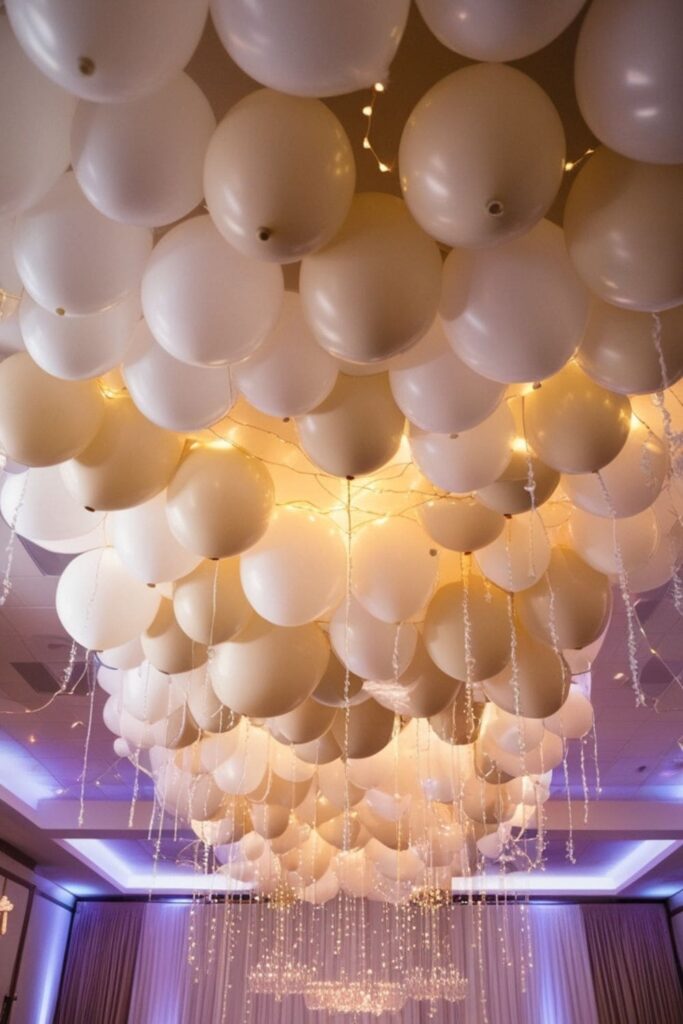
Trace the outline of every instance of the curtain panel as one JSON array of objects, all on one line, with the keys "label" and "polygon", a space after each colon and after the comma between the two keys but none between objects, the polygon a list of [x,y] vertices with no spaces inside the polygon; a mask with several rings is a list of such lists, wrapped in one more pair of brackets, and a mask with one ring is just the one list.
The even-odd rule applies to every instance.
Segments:
[{"label": "curtain panel", "polygon": [[666,911],[661,904],[586,905],[582,907],[600,1024],[679,1024],[683,1019],[683,1000]]}]

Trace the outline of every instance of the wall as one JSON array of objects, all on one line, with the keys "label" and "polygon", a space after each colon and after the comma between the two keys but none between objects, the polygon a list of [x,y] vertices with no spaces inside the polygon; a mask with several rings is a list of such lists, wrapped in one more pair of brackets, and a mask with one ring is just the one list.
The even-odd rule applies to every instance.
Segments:
[{"label": "wall", "polygon": [[[0,852],[0,877],[5,870],[19,879],[7,893],[13,902],[24,908],[21,917],[28,911],[28,922],[20,962],[14,1002],[10,1016],[10,1024],[50,1024],[55,1008],[72,917],[73,898],[68,893],[36,874],[24,865]],[[0,996],[9,990],[9,978],[5,981],[6,966],[18,949],[23,921],[15,909],[9,916],[10,928],[7,936],[0,940]],[[11,936],[11,945],[3,945]],[[31,889],[24,886],[32,887],[33,898],[29,899]]]}]

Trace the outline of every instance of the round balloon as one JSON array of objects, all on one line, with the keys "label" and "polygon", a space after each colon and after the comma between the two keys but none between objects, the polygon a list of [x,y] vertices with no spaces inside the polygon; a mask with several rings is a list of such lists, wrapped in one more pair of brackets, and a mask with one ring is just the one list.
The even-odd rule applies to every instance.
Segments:
[{"label": "round balloon", "polygon": [[66,381],[50,376],[35,364],[27,353],[18,352],[3,360],[0,366],[0,445],[11,458],[25,466],[41,467],[55,465],[82,452],[91,442],[101,424],[105,409],[105,403],[94,381]]},{"label": "round balloon", "polygon": [[683,346],[680,342],[683,331],[683,305],[655,315],[617,307],[595,299],[591,306],[585,331],[576,358],[584,371],[605,388],[618,393],[628,395],[652,393],[674,385],[683,375]]},{"label": "round balloon", "polygon": [[304,313],[319,343],[334,356],[353,363],[373,363],[401,353],[417,342],[431,326],[437,312],[441,283],[441,260],[437,245],[415,224],[401,199],[381,193],[362,193],[356,196],[342,228],[329,244],[302,262],[300,290]]},{"label": "round balloon", "polygon": [[544,524],[536,512],[525,512],[508,520],[504,530],[492,543],[479,549],[474,556],[481,571],[500,588],[514,593],[525,590],[539,581],[545,573],[550,562],[551,550]]},{"label": "round balloon", "polygon": [[461,552],[471,552],[493,542],[502,532],[504,525],[503,515],[482,505],[474,496],[466,496],[459,498],[443,497],[430,500],[418,507],[418,515],[426,531],[436,543],[450,550]]},{"label": "round balloon", "polygon": [[308,698],[287,714],[278,717],[271,721],[288,742],[297,744],[310,742],[319,738],[331,728],[337,710],[325,706],[312,699]]},{"label": "round balloon", "polygon": [[510,628],[505,594],[494,586],[486,586],[481,578],[471,575],[466,582],[450,583],[438,590],[428,606],[424,624],[423,637],[428,654],[439,668],[454,679],[476,681],[489,678],[504,668],[510,657]]},{"label": "round balloon", "polygon": [[6,17],[0,20],[0,136],[3,140],[3,158],[0,170],[0,217],[16,214],[32,206],[46,194],[68,166],[70,161],[69,138],[75,103],[73,97],[58,88],[40,73],[22,51]]},{"label": "round balloon", "polygon": [[217,695],[223,703],[238,713],[261,718],[267,718],[285,714],[295,708],[311,695],[322,678],[329,656],[329,648],[322,630],[312,624],[290,628],[276,627],[255,615],[235,639],[214,647],[215,656],[210,663],[210,674]]},{"label": "round balloon", "polygon": [[446,333],[456,355],[477,373],[497,382],[525,382],[542,380],[559,371],[574,353],[581,340],[588,312],[588,294],[570,262],[561,228],[544,219],[522,237],[483,251],[453,250],[446,259],[440,310]]},{"label": "round balloon", "polygon": [[337,365],[333,357],[319,346],[303,316],[298,293],[285,292],[282,311],[276,326],[253,354],[233,369],[231,378],[253,407],[270,416],[287,417],[302,415],[312,410],[326,399],[337,380]]},{"label": "round balloon", "polygon": [[189,672],[207,662],[207,651],[205,647],[196,644],[179,626],[174,615],[172,602],[164,598],[152,622],[141,636],[141,643],[145,656],[152,666],[162,673],[169,674]]},{"label": "round balloon", "polygon": [[411,422],[423,430],[438,433],[456,433],[476,426],[493,413],[503,397],[505,385],[493,381],[473,371],[449,348],[441,323],[437,322],[429,333],[435,337],[429,355],[419,364],[391,370],[389,376],[392,393],[400,409]]},{"label": "round balloon", "polygon": [[87,508],[110,510],[125,509],[148,500],[166,487],[178,464],[184,442],[180,436],[158,428],[141,415],[127,396],[121,395],[106,400],[103,421],[97,433],[88,446],[62,467],[63,477],[68,490]]},{"label": "round balloon", "polygon": [[250,94],[232,107],[215,132],[207,151],[204,172],[204,192],[209,213],[219,231],[233,247],[251,258],[282,263],[294,262],[324,246],[341,227],[352,201],[355,183],[355,165],[350,143],[342,125],[328,108],[318,100],[300,98],[264,89]]},{"label": "round balloon", "polygon": [[541,643],[518,628],[516,639],[516,654],[514,664],[512,660],[498,675],[483,682],[483,688],[488,698],[509,714],[535,719],[548,717],[560,709],[567,697],[571,678],[568,667],[562,658],[550,646]]},{"label": "round balloon", "polygon": [[667,166],[635,162],[601,146],[579,171],[569,193],[565,209],[564,228],[569,255],[579,274],[592,292],[604,300],[620,307],[643,311],[659,311],[681,305],[683,301],[683,263],[680,259],[683,242],[683,165]]},{"label": "round balloon", "polygon": [[203,561],[195,570],[176,582],[173,593],[174,611],[181,628],[197,643],[212,645],[233,639],[246,624],[252,612],[241,585],[239,562],[238,558],[226,558],[213,562]]},{"label": "round balloon", "polygon": [[56,0],[47,4],[42,0],[12,0],[6,4],[11,25],[23,49],[43,73],[71,93],[96,102],[122,102],[155,90],[181,71],[188,62],[198,43],[206,20],[208,0],[170,0],[160,8],[157,0],[123,0],[114,7],[91,3],[87,0]]},{"label": "round balloon", "polygon": [[436,586],[438,563],[428,537],[417,523],[400,517],[378,519],[362,527],[355,535],[351,549],[351,585],[354,596],[367,612],[383,622],[396,623],[413,617],[424,607]]},{"label": "round balloon", "polygon": [[399,165],[401,184],[408,207],[419,224],[432,236],[445,244],[465,248],[491,245],[526,232],[544,216],[556,195],[564,174],[565,140],[561,119],[548,96],[531,78],[505,64],[475,64],[447,75],[423,96],[409,117],[400,142]]},{"label": "round balloon", "polygon": [[325,672],[312,696],[317,701],[325,706],[337,708],[343,707],[348,703],[360,703],[368,698],[363,688],[363,680],[345,668],[332,650],[329,661]]},{"label": "round balloon", "polygon": [[174,358],[156,342],[145,321],[140,321],[133,333],[122,368],[123,378],[133,401],[143,415],[158,426],[173,431],[195,431],[217,423],[232,407],[235,397],[230,368],[225,366],[208,367],[191,365]]},{"label": "round balloon", "polygon": [[215,126],[215,119],[208,101],[194,81],[185,74],[180,74],[152,94],[126,102],[111,104],[80,102],[75,115],[71,138],[72,166],[81,189],[95,208],[113,220],[128,224],[155,226],[169,224],[187,215],[201,202],[203,194],[202,180],[204,156]]},{"label": "round balloon", "polygon": [[385,0],[380,4],[368,4],[363,0],[346,0],[342,8],[335,0],[317,0],[313,6],[305,0],[284,0],[274,5],[266,0],[211,0],[212,19],[225,48],[237,65],[255,80],[281,92],[295,95],[319,97],[353,92],[384,81],[402,36],[409,10],[409,0]]},{"label": "round balloon", "polygon": [[648,163],[683,164],[683,129],[679,115],[683,97],[683,78],[678,41],[683,35],[683,10],[677,0],[650,0],[646,7],[635,0],[597,0],[590,6],[581,28],[575,57],[575,90],[581,112],[591,131],[606,145],[632,159]]},{"label": "round balloon", "polygon": [[351,672],[365,679],[396,679],[406,670],[415,652],[418,632],[411,623],[393,624],[382,622],[371,615],[352,597],[349,602],[345,601],[339,606],[330,623],[330,639],[333,650],[339,659]]},{"label": "round balloon", "polygon": [[456,435],[425,432],[414,426],[410,427],[409,438],[412,455],[419,468],[436,486],[445,490],[463,494],[486,486],[498,478],[510,461],[514,434],[514,420],[505,402],[498,406],[494,413],[476,427]]},{"label": "round balloon", "polygon": [[0,510],[5,521],[19,535],[39,544],[46,541],[77,538],[97,529],[104,519],[104,514],[86,511],[65,488],[59,466],[29,469],[26,473],[7,474],[0,492]]},{"label": "round balloon", "polygon": [[67,380],[82,380],[100,376],[120,365],[131,342],[134,327],[141,314],[139,294],[131,292],[120,301],[101,312],[87,316],[71,317],[60,316],[40,306],[25,293],[19,309],[19,323],[26,348],[37,365],[53,376]]},{"label": "round balloon", "polygon": [[90,551],[80,555],[68,564],[59,581],[56,593],[56,612],[63,626],[69,635],[86,650],[101,650],[122,645],[138,637],[150,624],[156,614],[161,598],[158,592],[128,574],[115,551],[111,547]]},{"label": "round balloon", "polygon": [[395,714],[373,700],[369,700],[361,705],[349,708],[348,712],[335,719],[332,730],[345,758],[367,758],[380,751],[390,740],[394,727]]},{"label": "round balloon", "polygon": [[203,446],[194,446],[181,462],[169,484],[167,498],[167,514],[171,531],[182,546],[206,558],[223,558],[240,553],[253,545],[265,533],[273,506],[273,485],[268,471],[259,460],[226,443],[212,442]]},{"label": "round balloon", "polygon": [[626,442],[630,426],[631,412],[628,399],[603,389],[584,373],[576,362],[572,361],[562,370],[524,398],[527,436],[532,448],[544,463],[563,473],[591,473],[600,470],[616,457]]},{"label": "round balloon", "polygon": [[14,237],[14,254],[16,266],[26,290],[37,304],[58,315],[82,315],[100,312],[119,301],[139,284],[144,266],[152,247],[152,234],[147,228],[118,224],[104,216],[89,203],[81,191],[72,172],[61,177],[46,195],[17,220]]},{"label": "round balloon", "polygon": [[477,490],[477,498],[483,505],[504,515],[515,515],[533,508],[538,508],[552,497],[560,481],[560,474],[536,457],[523,439],[516,438],[513,442],[514,449],[507,467],[495,482]]},{"label": "round balloon", "polygon": [[634,516],[614,519],[594,515],[576,508],[572,513],[569,522],[571,541],[579,555],[598,572],[608,575],[617,576],[623,571],[627,577],[630,572],[643,568],[655,550],[659,537],[656,515],[650,508]]},{"label": "round balloon", "polygon": [[108,537],[128,571],[136,577],[147,583],[158,583],[176,580],[192,572],[201,562],[200,556],[193,554],[179,544],[171,533],[166,516],[166,494],[161,492],[149,500],[133,507],[110,513],[107,522]]},{"label": "round balloon", "polygon": [[142,306],[147,323],[156,340],[171,355],[182,362],[200,366],[215,366],[241,360],[255,350],[276,324],[282,307],[283,277],[280,267],[250,259],[229,246],[219,233],[208,216],[198,216],[185,221],[171,229],[155,247],[147,263],[142,281]]},{"label": "round balloon", "polygon": [[560,736],[563,740],[572,739],[581,739],[592,729],[594,722],[594,714],[592,705],[590,701],[575,684],[571,684],[566,700],[559,710],[544,720],[544,726],[548,731]]},{"label": "round balloon", "polygon": [[448,0],[417,0],[417,5],[428,27],[443,44],[458,53],[477,61],[508,61],[517,60],[541,49],[561,34],[581,9],[586,0],[566,0],[540,5],[534,0],[516,0],[512,5],[506,0]]},{"label": "round balloon", "polygon": [[604,631],[609,623],[612,607],[611,585],[607,577],[589,566],[570,547],[554,547],[546,573],[538,582],[518,595],[515,601],[515,606],[524,627],[535,639],[546,644],[555,644],[561,649],[580,649],[594,642]]},{"label": "round balloon", "polygon": [[297,428],[301,446],[312,461],[323,470],[336,476],[351,478],[373,472],[387,463],[397,452],[403,432],[404,418],[393,399],[386,374],[355,378],[339,373],[336,383],[327,398],[313,410],[297,419]]}]

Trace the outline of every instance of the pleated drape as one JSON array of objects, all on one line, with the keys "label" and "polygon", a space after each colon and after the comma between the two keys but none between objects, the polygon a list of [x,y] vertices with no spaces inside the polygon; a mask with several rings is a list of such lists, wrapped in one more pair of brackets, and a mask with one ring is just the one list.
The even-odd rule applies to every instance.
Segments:
[{"label": "pleated drape", "polygon": [[120,903],[78,902],[68,951],[63,982],[54,1024],[128,1024],[131,993],[145,908],[141,903]]},{"label": "pleated drape", "polygon": [[683,1000],[665,908],[658,904],[592,905],[582,906],[600,1024],[680,1024],[683,1020]]}]

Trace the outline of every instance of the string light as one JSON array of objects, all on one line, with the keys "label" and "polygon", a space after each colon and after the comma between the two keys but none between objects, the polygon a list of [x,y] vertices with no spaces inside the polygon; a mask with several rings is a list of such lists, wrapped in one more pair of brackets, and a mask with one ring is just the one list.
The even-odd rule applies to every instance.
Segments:
[{"label": "string light", "polygon": [[388,173],[392,171],[392,167],[384,162],[377,153],[372,143],[371,138],[372,128],[376,102],[378,96],[385,92],[385,85],[381,82],[376,82],[373,87],[370,102],[362,107],[362,114],[367,120],[365,131],[362,142],[363,148],[371,153],[376,162],[378,170],[382,173]]}]

